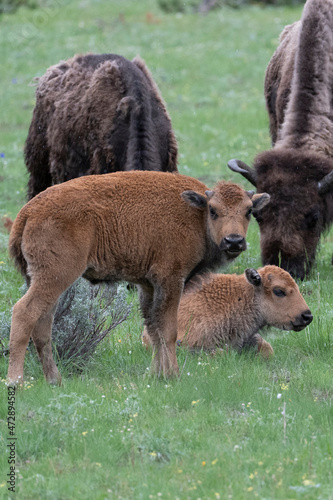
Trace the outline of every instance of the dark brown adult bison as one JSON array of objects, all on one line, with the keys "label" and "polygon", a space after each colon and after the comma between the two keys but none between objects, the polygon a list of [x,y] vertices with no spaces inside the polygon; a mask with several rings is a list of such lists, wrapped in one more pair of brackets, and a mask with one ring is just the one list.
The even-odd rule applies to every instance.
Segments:
[{"label": "dark brown adult bison", "polygon": [[258,216],[261,238],[262,263],[279,265],[301,280],[309,272],[314,261],[319,240],[323,231],[329,227],[333,219],[333,56],[333,0],[307,0],[301,20],[285,28],[281,36],[280,43],[268,66],[265,81],[265,97],[270,120],[270,130],[274,149],[259,154],[255,159],[253,169],[241,161],[231,160],[228,164],[232,170],[239,172],[261,191],[269,193],[272,201]]},{"label": "dark brown adult bison", "polygon": [[39,80],[36,92],[36,103],[25,147],[25,162],[29,172],[28,195],[29,199],[53,184],[57,184],[80,176],[130,170],[147,170],[177,172],[177,145],[165,104],[157,86],[143,60],[137,57],[130,61],[118,55],[110,54],[77,56],[49,68]]},{"label": "dark brown adult bison", "polygon": [[22,208],[14,222],[10,235],[9,248],[17,266],[30,283],[29,291],[14,305],[10,337],[10,355],[8,377],[12,384],[22,379],[25,351],[31,335],[37,348],[46,379],[52,383],[60,379],[52,356],[51,343],[51,331],[54,313],[59,296],[77,279],[82,275],[93,283],[123,280],[138,284],[141,308],[147,329],[154,346],[153,371],[158,374],[170,375],[178,372],[175,345],[177,334],[177,311],[184,283],[196,274],[214,268],[234,259],[246,248],[245,239],[252,209],[259,209],[270,200],[268,194],[253,194],[232,183],[221,182],[211,191],[200,181],[186,176],[152,172],[120,172],[111,174],[81,177],[49,188],[35,197]]}]

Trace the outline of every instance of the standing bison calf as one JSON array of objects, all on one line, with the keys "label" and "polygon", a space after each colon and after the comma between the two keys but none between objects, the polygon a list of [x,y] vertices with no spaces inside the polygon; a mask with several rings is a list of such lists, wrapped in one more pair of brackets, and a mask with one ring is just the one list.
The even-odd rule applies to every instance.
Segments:
[{"label": "standing bison calf", "polygon": [[36,91],[36,103],[25,147],[25,161],[29,173],[28,194],[29,199],[53,184],[57,184],[83,175],[98,174],[127,170],[149,170],[177,172],[177,145],[165,104],[157,86],[143,60],[137,57],[131,61],[114,54],[76,56],[51,67],[39,79]]},{"label": "standing bison calf", "polygon": [[55,382],[60,378],[51,352],[51,331],[54,311],[59,297],[81,274],[91,282],[125,280],[139,285],[140,304],[146,327],[154,345],[153,371],[158,374],[170,375],[178,372],[175,348],[177,333],[177,311],[184,284],[192,276],[209,268],[215,268],[232,260],[246,248],[245,238],[252,209],[258,209],[268,202],[269,196],[265,194],[254,195],[231,183],[219,182],[212,192],[200,181],[186,176],[152,172],[124,172],[103,175],[82,177],[50,188],[36,196],[19,212],[11,231],[9,245],[11,255],[30,284],[29,291],[14,305],[10,338],[9,382],[16,383],[23,375],[24,357],[29,338],[32,337],[42,363],[45,376],[49,382]]},{"label": "standing bison calf", "polygon": [[[210,350],[227,345],[239,350],[245,347],[256,347],[266,359],[274,353],[270,344],[259,335],[258,331],[267,325],[286,330],[300,331],[312,322],[313,317],[295,282],[287,272],[275,266],[265,266],[257,271],[253,269],[247,269],[242,276],[232,275],[208,274],[204,276],[195,278],[187,286],[180,302],[178,316],[178,331],[177,340],[189,347]],[[144,343],[149,344],[149,338],[144,333]]]}]

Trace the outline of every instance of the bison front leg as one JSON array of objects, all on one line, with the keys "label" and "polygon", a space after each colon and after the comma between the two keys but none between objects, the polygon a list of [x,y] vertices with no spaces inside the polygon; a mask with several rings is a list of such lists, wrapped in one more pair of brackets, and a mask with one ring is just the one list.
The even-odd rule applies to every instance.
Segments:
[{"label": "bison front leg", "polygon": [[266,341],[258,334],[255,337],[258,350],[258,354],[259,352],[265,359],[269,359],[274,355],[274,351],[271,345]]},{"label": "bison front leg", "polygon": [[266,341],[257,333],[258,334],[255,334],[249,338],[245,339],[241,348],[241,349],[246,348],[244,349],[251,348],[256,348],[258,352],[262,356],[267,359],[268,359],[274,355],[274,352],[272,346]]},{"label": "bison front leg", "polygon": [[150,337],[153,349],[153,357],[151,371],[154,375],[168,377],[178,375],[179,371],[176,355],[177,323],[177,316],[179,303],[183,287],[183,280],[170,280],[167,286],[155,285],[154,290],[153,299],[146,320],[146,325],[149,337]]}]

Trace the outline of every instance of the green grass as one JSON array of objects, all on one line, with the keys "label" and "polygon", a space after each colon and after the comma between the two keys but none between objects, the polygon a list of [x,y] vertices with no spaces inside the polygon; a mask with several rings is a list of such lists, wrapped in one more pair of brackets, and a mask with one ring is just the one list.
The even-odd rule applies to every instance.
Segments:
[{"label": "green grass", "polygon": [[[251,353],[240,355],[230,352],[211,357],[203,353],[194,355],[181,348],[177,349],[181,376],[178,380],[157,380],[149,375],[151,356],[141,345],[142,323],[135,294],[128,297],[135,305],[133,317],[122,325],[100,347],[81,375],[71,376],[69,367],[60,366],[64,385],[52,389],[45,382],[33,348],[27,353],[25,365],[26,385],[16,396],[16,441],[17,492],[8,495],[5,476],[8,472],[7,388],[3,382],[0,386],[0,498],[69,500],[74,499],[218,499],[333,499],[333,410],[332,338],[333,294],[331,256],[333,249],[333,231],[322,238],[316,266],[310,279],[299,285],[314,315],[314,321],[305,331],[298,333],[268,329],[262,333],[275,349],[275,358],[268,363]],[[263,95],[263,81],[265,68],[276,46],[282,28],[300,17],[301,8],[260,8],[256,6],[235,10],[225,8],[205,16],[163,14],[154,0],[113,2],[73,0],[69,2],[50,1],[38,10],[19,9],[14,15],[1,17],[0,130],[0,185],[0,217],[14,217],[24,203],[27,179],[22,154],[34,104],[34,87],[28,85],[49,66],[78,52],[113,52],[131,58],[139,54],[145,59],[166,100],[179,143],[180,172],[204,179],[210,187],[220,178],[231,179],[249,188],[245,180],[227,169],[227,161],[234,156],[250,163],[257,152],[271,147]],[[11,308],[19,297],[23,280],[14,269],[7,252],[8,235],[4,227],[0,227],[0,335],[8,334]],[[259,233],[256,223],[251,221],[248,238],[249,248],[229,270],[240,274],[247,267],[260,267]],[[2,356],[0,363],[0,376],[5,379],[9,360]]]}]

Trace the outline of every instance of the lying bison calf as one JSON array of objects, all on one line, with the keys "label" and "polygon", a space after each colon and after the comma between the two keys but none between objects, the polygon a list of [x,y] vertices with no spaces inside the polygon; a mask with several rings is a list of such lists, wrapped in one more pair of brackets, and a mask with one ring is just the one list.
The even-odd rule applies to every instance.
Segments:
[{"label": "lying bison calf", "polygon": [[[181,300],[178,315],[178,333],[177,340],[192,348],[202,348],[210,350],[227,345],[239,350],[245,347],[256,347],[267,358],[274,353],[270,344],[259,335],[258,331],[266,325],[270,325],[280,329],[300,331],[312,322],[313,317],[294,280],[287,272],[275,266],[265,266],[257,271],[253,269],[247,269],[242,276],[234,275],[209,274],[205,276],[195,278],[187,286]],[[145,330],[143,341],[147,345],[151,342]]]},{"label": "lying bison calf", "polygon": [[48,382],[55,382],[60,378],[51,353],[51,331],[53,316],[59,296],[81,275],[94,283],[101,281],[111,282],[123,280],[138,284],[141,307],[146,326],[154,346],[153,370],[158,374],[170,375],[178,372],[175,348],[177,333],[177,311],[184,284],[193,275],[208,268],[215,268],[233,259],[246,248],[245,238],[252,209],[258,209],[268,202],[269,196],[265,194],[254,195],[231,183],[221,182],[211,192],[202,182],[189,177],[167,173],[133,171],[78,178],[49,188],[31,200],[19,213],[11,230],[9,246],[11,255],[30,284],[29,291],[14,305],[10,338],[9,382],[15,382],[22,377],[25,351],[31,335],[34,341]]}]

